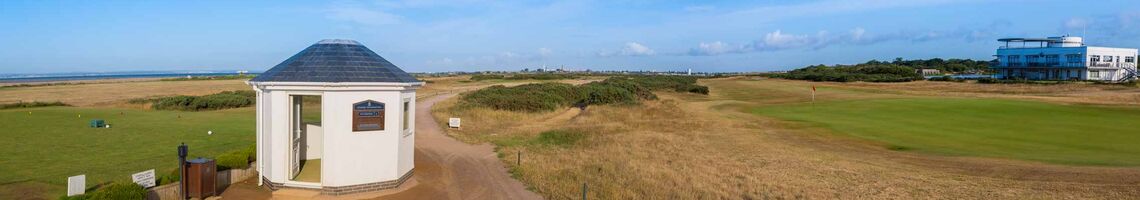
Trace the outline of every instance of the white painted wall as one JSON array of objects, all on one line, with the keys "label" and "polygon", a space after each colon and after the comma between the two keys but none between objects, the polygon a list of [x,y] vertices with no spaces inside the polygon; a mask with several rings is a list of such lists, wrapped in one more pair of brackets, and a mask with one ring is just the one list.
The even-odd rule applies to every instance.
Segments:
[{"label": "white painted wall", "polygon": [[[325,146],[325,157],[322,161],[322,184],[326,186],[343,186],[378,182],[396,179],[398,149],[399,143],[400,93],[396,91],[347,91],[345,92],[328,92],[324,94],[322,124],[325,129],[325,140],[329,145]],[[352,132],[352,104],[366,100],[374,100],[385,104],[385,130]]]},{"label": "white painted wall", "polygon": [[401,109],[403,109],[403,102],[408,102],[408,123],[403,123],[403,115],[399,116],[399,125],[402,126],[406,124],[409,126],[400,130],[401,134],[399,139],[398,164],[396,178],[406,173],[414,168],[414,158],[415,130],[416,99],[414,90],[406,90],[401,93]]},{"label": "white painted wall", "polygon": [[[355,85],[330,86],[326,85],[261,85],[250,83],[263,92],[258,96],[258,144],[261,174],[269,180],[278,183],[287,183],[291,177],[290,170],[291,137],[290,130],[290,95],[322,95],[322,114],[320,126],[306,126],[307,135],[305,141],[309,147],[305,154],[311,159],[319,155],[322,160],[321,186],[345,186],[395,180],[414,168],[414,124],[415,86],[370,85],[359,86]],[[352,132],[352,104],[366,100],[378,101],[385,104],[385,130]],[[409,103],[409,126],[406,132],[402,121],[403,104],[406,99]]]}]

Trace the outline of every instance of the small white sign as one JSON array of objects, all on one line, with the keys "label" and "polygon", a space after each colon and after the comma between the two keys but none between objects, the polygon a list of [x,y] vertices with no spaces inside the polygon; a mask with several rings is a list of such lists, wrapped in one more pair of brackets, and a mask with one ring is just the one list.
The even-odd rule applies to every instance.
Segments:
[{"label": "small white sign", "polygon": [[154,168],[149,170],[133,174],[132,177],[133,182],[145,188],[148,188],[153,187],[156,185],[155,178],[155,172]]},{"label": "small white sign", "polygon": [[449,118],[449,127],[454,128],[459,128],[460,126],[461,121],[460,118]]},{"label": "small white sign", "polygon": [[78,175],[76,176],[68,177],[68,184],[67,195],[70,196],[81,195],[85,193],[85,175]]}]

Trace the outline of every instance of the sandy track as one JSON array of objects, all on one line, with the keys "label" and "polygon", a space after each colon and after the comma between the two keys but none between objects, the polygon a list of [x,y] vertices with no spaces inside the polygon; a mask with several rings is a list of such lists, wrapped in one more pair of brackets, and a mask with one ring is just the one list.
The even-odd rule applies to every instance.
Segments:
[{"label": "sandy track", "polygon": [[382,197],[381,199],[542,199],[539,195],[527,190],[525,185],[509,176],[507,169],[499,159],[494,151],[494,146],[486,143],[477,145],[463,143],[445,135],[441,127],[431,116],[431,108],[435,103],[454,96],[456,94],[443,94],[427,98],[417,104],[416,115],[417,130],[416,141],[416,167],[415,178],[418,184],[404,192]]}]

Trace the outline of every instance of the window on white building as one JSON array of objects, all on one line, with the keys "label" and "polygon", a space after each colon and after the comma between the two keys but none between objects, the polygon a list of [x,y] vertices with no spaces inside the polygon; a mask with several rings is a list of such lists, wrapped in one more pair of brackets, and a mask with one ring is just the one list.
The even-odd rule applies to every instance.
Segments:
[{"label": "window on white building", "polygon": [[1135,61],[1135,57],[1131,56],[1127,56],[1124,58],[1124,62],[1129,63],[1134,63]]},{"label": "window on white building", "polygon": [[1104,61],[1107,62],[1113,62],[1113,56],[1104,56]]},{"label": "window on white building", "polygon": [[1100,75],[1100,71],[1095,71],[1096,70],[1092,71],[1089,71],[1089,75],[1088,73],[1089,78],[1100,78],[1101,74]]},{"label": "window on white building", "polygon": [[1090,62],[1100,62],[1100,56],[1098,55],[1091,55],[1090,58]]}]

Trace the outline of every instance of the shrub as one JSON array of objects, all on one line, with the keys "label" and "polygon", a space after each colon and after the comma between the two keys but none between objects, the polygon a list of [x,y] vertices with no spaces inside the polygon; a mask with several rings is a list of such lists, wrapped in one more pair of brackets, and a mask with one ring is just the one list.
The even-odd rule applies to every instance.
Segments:
[{"label": "shrub", "polygon": [[676,76],[629,76],[627,77],[612,77],[600,82],[594,82],[577,86],[561,83],[546,83],[528,84],[512,87],[494,86],[475,91],[464,95],[461,100],[464,105],[487,107],[492,109],[503,110],[535,112],[540,111],[549,111],[577,104],[593,105],[610,104],[636,104],[641,100],[652,100],[658,98],[650,91],[667,89],[680,92],[689,92],[703,94],[708,94],[708,87],[695,85],[697,78]]},{"label": "shrub", "polygon": [[166,174],[159,174],[156,181],[157,181],[157,185],[163,185],[173,183],[180,181],[180,173],[179,168],[174,168],[172,171]]},{"label": "shrub", "polygon": [[463,101],[470,104],[487,107],[500,110],[523,111],[533,112],[538,111],[549,111],[570,105],[580,98],[576,92],[573,85],[558,83],[539,83],[537,84],[529,84],[512,87],[507,87],[499,85],[486,88],[470,93],[464,96]]},{"label": "shrub", "polygon": [[685,92],[701,94],[707,95],[709,92],[709,90],[707,86],[694,85],[686,85],[684,86],[680,86],[675,89],[676,92]]},{"label": "shrub", "polygon": [[586,138],[587,135],[577,131],[567,130],[551,130],[549,131],[541,132],[538,137],[532,141],[537,144],[546,145],[563,146],[563,147],[572,145]]},{"label": "shrub", "polygon": [[234,169],[246,169],[249,165],[249,157],[242,151],[234,151],[232,152],[228,152],[220,155],[215,158],[216,163],[219,170]]},{"label": "shrub", "polygon": [[6,104],[0,104],[0,109],[4,109],[27,108],[38,107],[59,106],[71,106],[69,105],[61,102],[55,101],[57,102],[38,102],[34,101],[32,102],[22,102]]},{"label": "shrub", "polygon": [[638,102],[638,97],[629,90],[611,85],[602,83],[604,84],[586,84],[578,88],[582,98],[581,101],[589,105],[614,104],[634,104]]},{"label": "shrub", "polygon": [[[191,111],[214,110],[252,106],[255,102],[256,93],[252,91],[226,91],[218,93],[202,96],[178,96],[158,98],[150,100],[152,109],[161,110],[174,110]],[[145,102],[142,100],[133,100],[130,102]]]},{"label": "shrub", "polygon": [[249,167],[251,162],[256,161],[256,145],[251,146],[251,147],[229,152],[218,155],[215,159],[217,165],[219,170],[234,169],[244,169]]},{"label": "shrub", "polygon": [[861,64],[852,66],[838,65],[834,66],[816,65],[790,71],[783,74],[771,74],[769,77],[802,80],[840,82],[852,82],[856,81],[877,82],[905,82],[919,80],[925,78],[915,72],[914,68],[903,66],[874,62],[869,64]]}]

